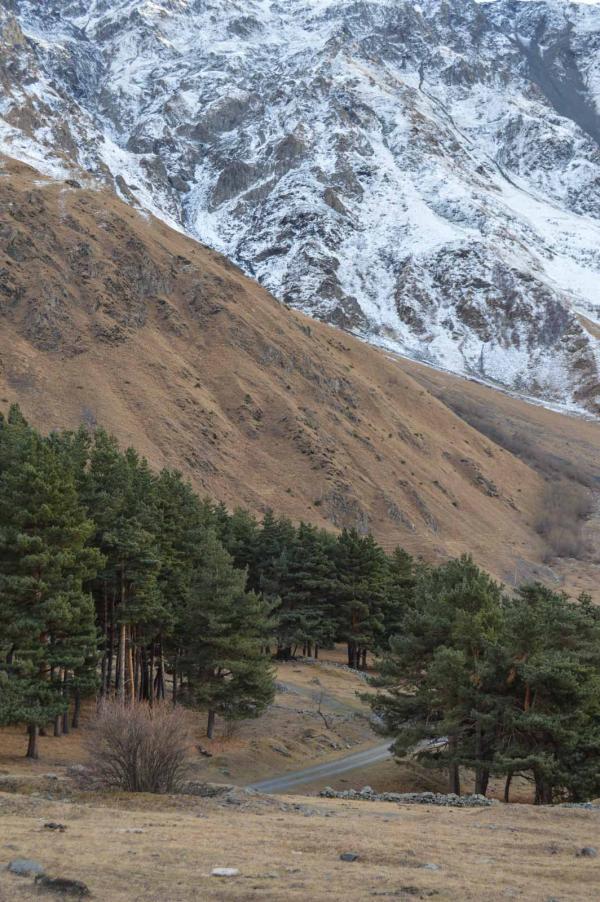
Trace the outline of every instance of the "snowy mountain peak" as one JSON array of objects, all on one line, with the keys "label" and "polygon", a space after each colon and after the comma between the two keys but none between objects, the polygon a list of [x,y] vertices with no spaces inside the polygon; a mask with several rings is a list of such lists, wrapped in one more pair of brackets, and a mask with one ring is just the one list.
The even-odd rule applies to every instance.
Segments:
[{"label": "snowy mountain peak", "polygon": [[112,183],[123,198],[164,218],[226,254],[285,301],[394,350],[552,402],[598,411],[600,400],[600,6],[559,0],[419,0],[248,0],[224,4],[218,0],[103,0],[41,3],[13,0],[0,16],[0,148],[62,178],[73,169]]}]

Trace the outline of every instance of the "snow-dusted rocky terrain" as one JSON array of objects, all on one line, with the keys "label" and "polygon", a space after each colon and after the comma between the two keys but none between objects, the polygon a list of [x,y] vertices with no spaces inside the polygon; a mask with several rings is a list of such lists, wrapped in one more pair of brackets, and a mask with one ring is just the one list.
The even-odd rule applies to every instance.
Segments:
[{"label": "snow-dusted rocky terrain", "polygon": [[5,0],[0,6],[0,149],[57,176],[108,180],[129,201],[154,212],[229,256],[286,302],[356,332],[381,345],[458,372],[471,374],[549,402],[600,410],[600,5],[562,0],[497,0],[485,3],[464,0],[134,0]]}]

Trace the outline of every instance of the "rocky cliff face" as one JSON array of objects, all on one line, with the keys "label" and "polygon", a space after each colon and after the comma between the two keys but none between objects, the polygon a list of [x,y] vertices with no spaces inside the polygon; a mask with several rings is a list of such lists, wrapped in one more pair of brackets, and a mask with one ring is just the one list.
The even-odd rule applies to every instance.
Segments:
[{"label": "rocky cliff face", "polygon": [[597,411],[600,404],[600,42],[600,6],[563,0],[475,2],[471,0],[281,0],[164,0],[10,1],[0,13],[0,147],[57,177],[110,181],[125,200],[152,211],[230,257],[287,303],[410,356],[553,402]]}]

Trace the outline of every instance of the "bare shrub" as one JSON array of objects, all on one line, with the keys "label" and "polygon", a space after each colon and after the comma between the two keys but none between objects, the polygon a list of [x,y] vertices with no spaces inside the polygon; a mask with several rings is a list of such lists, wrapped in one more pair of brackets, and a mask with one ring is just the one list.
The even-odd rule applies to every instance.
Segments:
[{"label": "bare shrub", "polygon": [[142,703],[127,707],[115,701],[102,703],[86,744],[90,760],[88,774],[95,786],[133,792],[167,793],[179,790],[187,769],[187,758],[190,741],[186,712],[167,703],[156,704],[152,707]]},{"label": "bare shrub", "polygon": [[593,500],[589,491],[577,483],[563,481],[554,482],[547,487],[543,500],[542,511],[536,522],[536,528],[539,534],[544,537],[549,548],[556,556],[580,558],[589,551],[582,532],[583,523],[593,511]]}]

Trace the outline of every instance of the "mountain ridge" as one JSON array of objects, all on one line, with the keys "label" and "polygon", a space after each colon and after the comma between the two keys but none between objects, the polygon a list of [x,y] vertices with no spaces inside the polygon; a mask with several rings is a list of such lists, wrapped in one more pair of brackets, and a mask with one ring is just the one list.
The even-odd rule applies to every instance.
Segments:
[{"label": "mountain ridge", "polygon": [[596,332],[600,314],[600,150],[596,139],[600,126],[600,7],[553,0],[542,2],[366,2],[298,0],[285,4],[260,0],[223,7],[212,0],[183,0],[37,4],[13,0],[0,25],[5,58],[0,138],[4,150],[63,178],[76,167],[87,178],[109,182],[126,201],[154,213],[225,254],[285,302],[403,354],[577,410],[598,411],[600,345]]}]

